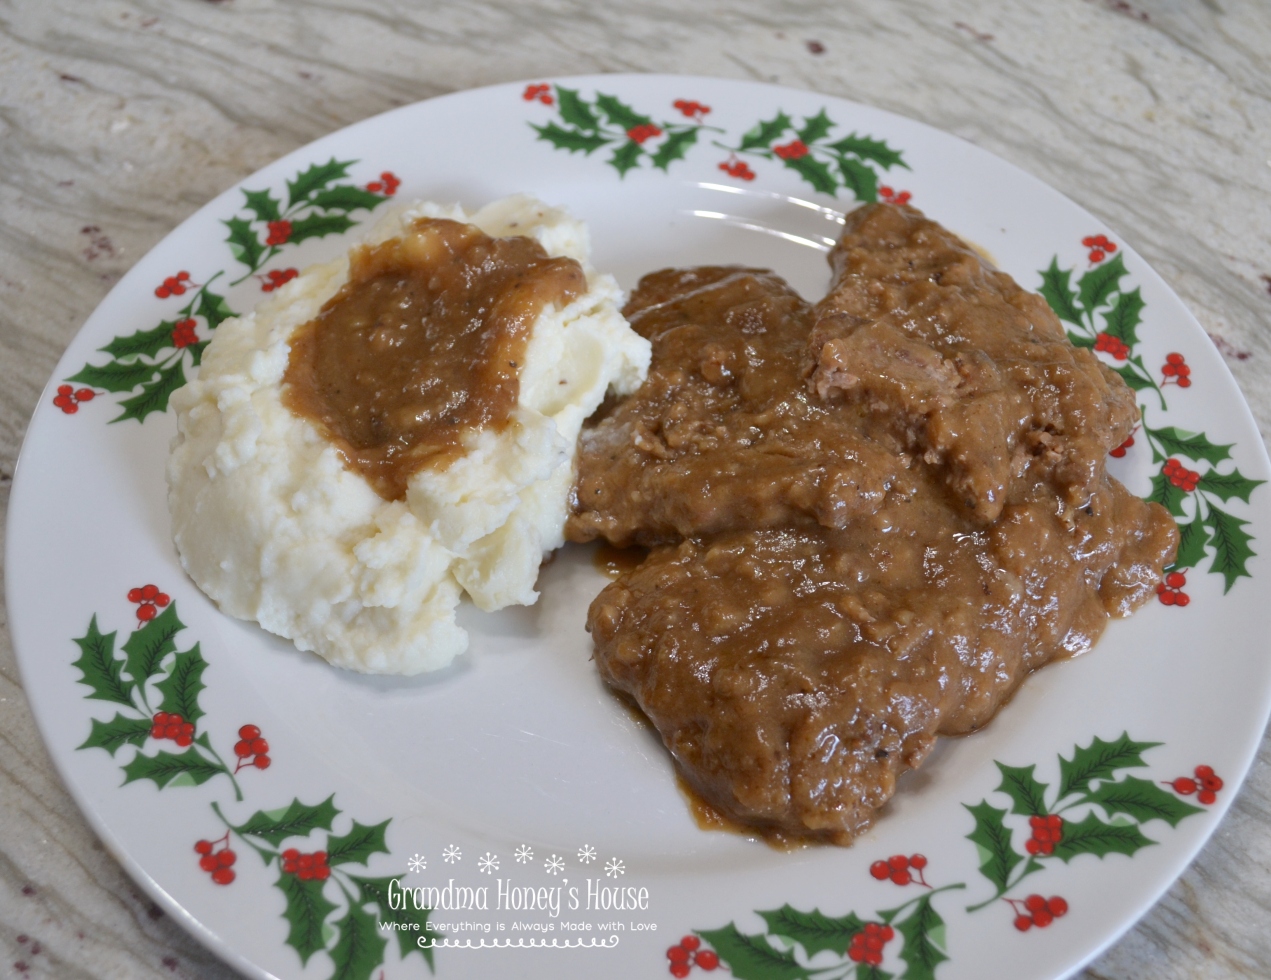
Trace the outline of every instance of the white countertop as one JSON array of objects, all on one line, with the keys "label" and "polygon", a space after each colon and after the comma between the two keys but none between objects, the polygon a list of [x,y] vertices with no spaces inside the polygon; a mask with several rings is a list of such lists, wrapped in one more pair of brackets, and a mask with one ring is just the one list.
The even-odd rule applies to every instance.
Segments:
[{"label": "white countertop", "polygon": [[[1271,424],[1271,8],[1262,0],[850,0],[726,0],[697,4],[657,0],[472,0],[464,4],[397,0],[93,0],[0,1],[0,527],[24,429],[59,354],[115,281],[166,233],[216,193],[278,156],[335,129],[392,107],[462,88],[527,78],[610,71],[691,73],[776,82],[873,104],[951,131],[1016,163],[1094,212],[1153,264],[1190,307],[1228,361],[1265,435]],[[142,895],[90,832],[51,766],[26,700],[0,612],[0,887],[0,972],[7,976],[65,978],[212,978],[232,975]],[[1261,978],[1271,975],[1271,753],[1265,746],[1213,840],[1155,909],[1083,975],[1091,979]]]}]

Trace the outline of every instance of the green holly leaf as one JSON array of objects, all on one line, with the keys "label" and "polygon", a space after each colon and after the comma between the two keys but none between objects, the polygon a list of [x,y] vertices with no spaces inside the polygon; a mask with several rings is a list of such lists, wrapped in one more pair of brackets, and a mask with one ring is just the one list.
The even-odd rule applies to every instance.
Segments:
[{"label": "green holly leaf", "polygon": [[531,124],[532,128],[538,132],[539,138],[550,142],[558,149],[563,149],[573,152],[581,152],[588,155],[597,149],[612,142],[612,138],[596,133],[589,133],[571,129],[564,129],[553,122],[542,126]]},{"label": "green holly leaf", "polygon": [[312,212],[304,217],[296,220],[292,224],[292,229],[288,244],[297,244],[307,239],[334,234],[342,234],[357,223],[342,214],[332,213],[322,214]]},{"label": "green holly leaf", "polygon": [[1079,326],[1084,326],[1080,310],[1076,304],[1076,298],[1070,284],[1071,270],[1058,268],[1056,255],[1047,269],[1040,272],[1042,283],[1039,292],[1060,319]]},{"label": "green holly leaf", "polygon": [[1141,320],[1140,315],[1145,306],[1140,289],[1137,287],[1128,293],[1122,292],[1109,310],[1104,314],[1105,328],[1104,332],[1122,341],[1133,348],[1138,342],[1136,329]]},{"label": "green holly leaf", "polygon": [[288,837],[306,837],[315,829],[330,830],[333,821],[340,811],[333,806],[334,793],[321,803],[314,805],[304,804],[296,797],[285,810],[257,811],[243,824],[234,828],[239,834],[257,837],[277,848]]},{"label": "green holly leaf", "polygon": [[[1221,445],[1212,443],[1204,434],[1191,433],[1172,426],[1155,429],[1145,426],[1146,431],[1159,446],[1166,456],[1180,455],[1195,461],[1203,460],[1216,464],[1230,457],[1230,450],[1234,444]],[[1159,461],[1164,458],[1154,451],[1154,459]]]},{"label": "green holly leaf", "polygon": [[651,117],[637,113],[631,108],[613,96],[597,93],[596,100],[596,106],[612,124],[616,125],[625,132],[636,126],[651,124]]},{"label": "green holly leaf", "polygon": [[1156,387],[1151,378],[1134,363],[1128,363],[1113,369],[1118,374],[1132,390],[1138,391]]},{"label": "green holly leaf", "polygon": [[873,160],[886,169],[897,166],[909,169],[900,152],[892,149],[884,142],[868,137],[859,136],[854,132],[845,138],[831,144],[827,144],[828,148],[840,154],[852,154],[864,160]]},{"label": "green holly leaf", "polygon": [[124,412],[111,421],[116,422],[128,419],[135,419],[141,423],[149,414],[166,411],[171,394],[186,383],[182,359],[178,358],[168,365],[160,369],[158,378],[143,385],[140,393],[119,403]]},{"label": "green holly leaf", "polygon": [[1131,776],[1127,776],[1119,782],[1104,782],[1093,792],[1087,795],[1087,799],[1100,805],[1110,817],[1122,812],[1140,823],[1155,819],[1162,819],[1175,828],[1182,819],[1193,814],[1203,812],[1201,808],[1190,805],[1176,796],[1161,789],[1156,783]]},{"label": "green holly leaf", "polygon": [[1255,555],[1248,545],[1253,537],[1242,529],[1250,522],[1236,517],[1210,504],[1205,521],[1211,531],[1210,545],[1215,549],[1212,570],[1221,573],[1225,580],[1224,594],[1229,591],[1239,577],[1248,577],[1247,560]]},{"label": "green holly leaf", "polygon": [[699,128],[693,127],[669,132],[665,141],[652,156],[652,165],[657,168],[667,171],[671,162],[684,158],[687,150],[696,143]]},{"label": "green holly leaf", "polygon": [[244,207],[254,213],[258,220],[265,222],[276,221],[281,218],[281,202],[273,196],[272,192],[267,189],[259,191],[243,190],[246,200]]},{"label": "green holly leaf", "polygon": [[1119,853],[1131,856],[1141,848],[1157,843],[1144,836],[1136,823],[1105,823],[1091,812],[1079,823],[1068,822],[1064,824],[1062,840],[1055,845],[1054,855],[1067,863],[1080,854],[1093,854],[1101,858],[1110,853]]},{"label": "green holly leaf", "polygon": [[336,210],[349,212],[361,209],[372,210],[385,200],[385,196],[351,185],[339,185],[318,192],[312,199],[311,205],[326,210]]},{"label": "green holly leaf", "polygon": [[[159,369],[156,365],[145,361],[138,360],[129,362],[112,361],[100,366],[88,364],[76,374],[69,377],[67,381],[83,383],[95,388],[103,388],[112,392],[127,392],[151,380]],[[171,337],[171,329],[167,335],[170,343]]]},{"label": "green holly leaf", "polygon": [[1010,796],[1013,802],[1011,813],[1028,816],[1049,814],[1044,797],[1048,784],[1042,784],[1034,777],[1035,765],[1019,768],[1006,766],[1000,762],[995,762],[1002,774],[1002,781],[996,790]]},{"label": "green holly leaf", "polygon": [[1068,329],[1067,334],[1068,338],[1073,345],[1077,347],[1093,348],[1095,342],[1094,338],[1084,334],[1080,334]]},{"label": "green holly leaf", "polygon": [[818,910],[802,912],[787,904],[776,910],[757,912],[767,922],[769,933],[800,944],[809,958],[826,949],[841,954],[849,947],[854,936],[863,930],[864,924],[853,912],[838,918],[827,917]]},{"label": "green holly leaf", "polygon": [[1234,497],[1249,503],[1251,491],[1267,481],[1250,479],[1243,476],[1237,468],[1230,473],[1223,475],[1212,470],[1202,475],[1197,485],[1200,489],[1216,495],[1225,502]]},{"label": "green holly leaf", "polygon": [[165,656],[175,650],[174,636],[186,627],[177,617],[175,601],[154,618],[134,631],[122,647],[126,657],[126,666],[129,674],[136,683],[142,684],[159,671],[160,663]]},{"label": "green holly leaf", "polygon": [[400,878],[387,877],[370,879],[349,875],[349,879],[359,888],[360,902],[364,905],[370,903],[378,907],[380,921],[406,927],[394,930],[399,943],[399,952],[402,959],[412,952],[418,952],[424,957],[431,971],[433,967],[433,952],[431,948],[420,947],[416,940],[427,933],[429,909],[415,909],[411,901],[402,902],[403,908],[393,909],[389,902],[389,884],[396,880],[400,888],[405,888]]},{"label": "green holly leaf", "polygon": [[944,921],[931,904],[931,895],[923,895],[909,916],[896,923],[895,927],[905,939],[899,957],[906,963],[905,980],[935,980],[937,965],[949,959],[937,939],[943,936]]},{"label": "green holly leaf", "polygon": [[186,352],[190,354],[192,366],[197,367],[201,364],[201,356],[210,341],[200,341],[185,347]]},{"label": "green holly leaf", "polygon": [[739,151],[762,148],[766,149],[777,139],[793,126],[790,119],[784,112],[779,112],[773,119],[759,123],[743,135]]},{"label": "green holly leaf", "polygon": [[797,137],[806,144],[811,144],[825,137],[834,125],[822,108],[815,117],[805,117],[804,126],[797,130]]},{"label": "green holly leaf", "polygon": [[376,825],[370,826],[363,825],[355,820],[349,833],[339,837],[331,836],[327,843],[328,865],[333,866],[343,863],[357,863],[365,865],[374,853],[390,853],[385,843],[385,831],[391,819]]},{"label": "green holly leaf", "polygon": [[323,926],[327,917],[338,907],[323,895],[324,882],[314,879],[302,881],[296,875],[283,872],[274,885],[285,895],[286,906],[283,916],[290,925],[286,943],[296,949],[304,966],[313,954],[326,948]]},{"label": "green holly leaf", "polygon": [[810,155],[800,157],[783,159],[782,163],[788,168],[793,170],[818,191],[832,196],[836,194],[838,184],[828,165]]},{"label": "green holly leaf", "polygon": [[250,222],[244,219],[236,217],[223,222],[229,230],[229,235],[226,240],[235,259],[253,270],[258,267],[265,250]]},{"label": "green holly leaf", "polygon": [[1180,538],[1177,554],[1173,567],[1177,569],[1193,568],[1203,559],[1209,533],[1199,512],[1193,521],[1179,525]]},{"label": "green holly leaf", "polygon": [[734,976],[742,980],[807,980],[811,975],[809,969],[799,964],[790,951],[780,951],[773,947],[762,934],[753,936],[741,934],[731,922],[727,927],[715,930],[697,930],[697,934],[712,947]]},{"label": "green holly leaf", "polygon": [[1096,310],[1106,302],[1110,296],[1118,290],[1120,280],[1128,273],[1124,266],[1122,253],[1118,253],[1113,259],[1086,272],[1078,281],[1079,300],[1085,311],[1092,317]]},{"label": "green holly leaf", "polygon": [[228,305],[224,297],[211,292],[205,286],[200,292],[198,304],[193,315],[203,317],[207,324],[208,328],[214,330],[225,320],[237,315]]},{"label": "green holly leaf", "polygon": [[[109,344],[99,349],[117,359],[121,359],[141,355],[153,357],[166,348],[172,347],[172,335],[176,322],[164,320],[156,327],[149,330],[138,331],[126,337],[116,337]],[[125,388],[112,388],[107,390],[129,390],[142,381],[137,381]],[[81,380],[75,377],[70,380]]]},{"label": "green holly leaf", "polygon": [[87,698],[104,700],[133,707],[131,695],[135,685],[122,677],[123,661],[115,657],[115,644],[116,632],[103,635],[99,631],[94,614],[85,636],[73,639],[83,653],[73,664],[83,675],[79,682],[93,689]]},{"label": "green holly leaf", "polygon": [[855,969],[855,980],[892,980],[893,975],[874,966],[864,963],[858,963]]},{"label": "green holly leaf", "polygon": [[587,102],[581,98],[577,91],[564,88],[558,85],[555,89],[561,117],[565,123],[585,132],[596,132],[599,128],[600,124],[598,119]]},{"label": "green holly leaf", "polygon": [[1162,471],[1151,477],[1152,491],[1144,500],[1160,503],[1176,518],[1185,516],[1185,509],[1183,505],[1186,495],[1184,491],[1170,482]]},{"label": "green holly leaf", "polygon": [[160,710],[181,715],[186,722],[195,723],[204,713],[198,703],[199,695],[205,686],[201,679],[207,664],[201,654],[200,647],[197,642],[189,651],[178,652],[167,677],[155,686],[162,696]]},{"label": "green holly leaf", "polygon": [[151,779],[161,790],[180,777],[185,777],[184,781],[198,786],[219,774],[228,772],[221,764],[208,760],[194,748],[190,748],[179,754],[162,751],[153,756],[138,753],[131,762],[123,767],[125,775],[124,785],[142,779]]},{"label": "green holly leaf", "polygon": [[113,756],[117,750],[127,744],[142,746],[150,734],[152,724],[148,719],[126,717],[118,713],[107,723],[92,718],[90,735],[78,749],[97,747],[105,749]]},{"label": "green holly leaf", "polygon": [[314,164],[298,175],[295,180],[287,182],[289,200],[287,210],[292,210],[299,204],[307,200],[315,193],[347,175],[348,170],[356,161],[338,162],[333,158],[325,164]]},{"label": "green holly leaf", "polygon": [[639,144],[631,140],[627,140],[616,149],[611,157],[607,162],[617,170],[621,176],[638,165],[639,159],[644,152]]},{"label": "green holly leaf", "polygon": [[975,806],[964,805],[976,821],[975,829],[967,836],[980,850],[981,863],[979,870],[994,886],[999,895],[1006,890],[1011,873],[1023,859],[1012,847],[1011,834],[1004,821],[1007,811],[994,808],[986,800]]},{"label": "green holly leaf", "polygon": [[339,933],[339,938],[330,954],[335,968],[328,980],[369,980],[373,971],[382,964],[388,940],[379,934],[376,920],[357,906],[350,904],[346,916],[336,923]]},{"label": "green holly leaf", "polygon": [[1141,768],[1147,765],[1142,759],[1142,753],[1161,744],[1157,742],[1135,742],[1128,737],[1128,733],[1124,733],[1111,743],[1095,737],[1088,747],[1075,746],[1072,760],[1059,757],[1060,781],[1057,802],[1075,792],[1089,793],[1092,781],[1111,779],[1117,770],[1131,768]]},{"label": "green holly leaf", "polygon": [[877,192],[878,182],[876,173],[872,168],[847,157],[839,156],[837,160],[844,184],[853,194],[858,201],[865,202],[873,202],[877,200]]}]

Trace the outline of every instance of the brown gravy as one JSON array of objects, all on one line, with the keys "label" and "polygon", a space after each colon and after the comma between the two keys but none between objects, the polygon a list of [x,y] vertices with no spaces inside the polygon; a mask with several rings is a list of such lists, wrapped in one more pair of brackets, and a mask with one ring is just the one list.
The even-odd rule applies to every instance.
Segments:
[{"label": "brown gravy", "polygon": [[591,421],[581,440],[570,539],[653,545],[646,561],[620,574],[593,602],[588,617],[598,667],[608,684],[634,698],[659,732],[685,782],[710,807],[755,832],[846,844],[868,827],[904,772],[920,765],[938,739],[982,728],[1033,669],[1091,648],[1111,616],[1126,616],[1150,596],[1177,547],[1177,527],[1164,509],[1135,497],[1105,472],[1106,453],[1126,437],[1138,416],[1131,391],[1088,351],[1074,348],[1045,302],[986,265],[970,247],[911,208],[871,204],[848,216],[842,240],[830,258],[836,277],[828,297],[810,309],[771,273],[741,269],[664,270],[643,279],[624,312],[654,346],[647,384]]},{"label": "brown gravy", "polygon": [[604,541],[596,550],[593,556],[593,566],[611,579],[616,579],[621,575],[638,567],[648,557],[648,549],[636,546],[624,548],[619,548]]},{"label": "brown gravy", "polygon": [[315,422],[342,452],[348,462],[384,499],[404,499],[409,476],[427,466],[443,468],[461,454],[464,435],[475,429],[506,427],[519,398],[519,371],[534,321],[548,304],[565,305],[586,290],[585,274],[576,260],[549,257],[538,243],[526,237],[492,238],[471,225],[444,219],[419,219],[403,236],[353,251],[348,282],[314,319],[296,330],[284,383],[284,403],[294,412]]}]

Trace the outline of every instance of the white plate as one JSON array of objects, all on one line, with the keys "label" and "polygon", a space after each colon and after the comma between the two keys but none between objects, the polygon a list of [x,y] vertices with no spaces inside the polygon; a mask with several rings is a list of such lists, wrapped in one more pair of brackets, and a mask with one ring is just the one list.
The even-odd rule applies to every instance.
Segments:
[{"label": "white plate", "polygon": [[[62,360],[29,430],[12,496],[6,576],[12,628],[28,694],[53,757],[92,825],[133,876],[200,939],[250,976],[313,977],[425,976],[424,953],[378,928],[386,880],[484,894],[489,909],[434,911],[432,922],[489,924],[490,930],[434,933],[433,966],[440,977],[666,976],[688,953],[680,938],[696,937],[691,973],[706,975],[713,951],[739,978],[1054,978],[1077,968],[1118,936],[1165,890],[1214,829],[1254,755],[1269,709],[1265,566],[1268,461],[1249,411],[1206,335],[1157,275],[1090,215],[1029,176],[962,141],[891,114],[816,94],[756,84],[684,77],[600,76],[469,91],[400,109],[333,134],[273,164],[211,202],[137,264],[94,313]],[[695,826],[658,741],[605,691],[591,663],[584,610],[603,583],[586,549],[569,548],[541,574],[539,605],[492,615],[462,609],[472,652],[441,675],[412,680],[353,676],[216,610],[182,574],[169,538],[163,469],[174,422],[162,393],[202,348],[173,343],[206,339],[223,314],[252,308],[273,271],[334,257],[385,207],[388,189],[399,199],[459,200],[470,205],[527,190],[589,222],[596,263],[630,288],[643,273],[668,264],[743,263],[773,267],[811,299],[826,288],[824,251],[856,197],[912,195],[913,203],[982,248],[1027,288],[1067,285],[1094,313],[1068,325],[1079,340],[1110,331],[1128,346],[1100,356],[1142,377],[1146,424],[1113,469],[1136,493],[1167,492],[1187,527],[1185,605],[1154,601],[1128,621],[1113,623],[1093,654],[1034,676],[987,731],[943,744],[855,847],[785,851]],[[1054,808],[1065,787],[1063,836],[1053,854],[1028,864],[1029,811]],[[150,714],[179,704],[196,727],[190,747],[147,735]],[[242,725],[260,727],[272,765],[229,774]],[[866,921],[891,923],[878,970],[845,954]],[[1045,927],[1016,928],[1028,895],[1061,896],[1068,912]],[[880,858],[925,854],[924,886],[871,875]],[[1208,804],[1170,785],[1207,765],[1226,783]],[[301,879],[274,854],[328,851],[328,878]],[[196,841],[236,852],[230,884],[200,869]],[[149,583],[172,599],[143,630],[128,592]],[[500,887],[550,903],[559,895],[561,910],[498,910]],[[644,896],[645,909],[587,909],[588,896]],[[1166,457],[1200,476],[1190,493],[1161,476]],[[1183,354],[1189,386],[1164,382],[1168,354]],[[181,294],[159,287],[182,271]]]}]

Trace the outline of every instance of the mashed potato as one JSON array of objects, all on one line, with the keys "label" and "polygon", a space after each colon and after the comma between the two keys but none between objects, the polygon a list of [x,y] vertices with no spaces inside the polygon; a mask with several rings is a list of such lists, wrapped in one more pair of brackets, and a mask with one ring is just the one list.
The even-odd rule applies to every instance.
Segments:
[{"label": "mashed potato", "polygon": [[506,429],[470,432],[461,457],[444,469],[424,469],[410,476],[405,501],[385,501],[343,458],[316,426],[283,406],[282,385],[294,330],[311,320],[348,279],[348,258],[311,268],[251,314],[222,323],[204,353],[199,376],[172,396],[179,426],[167,471],[174,538],[182,563],[197,585],[231,615],[253,621],[340,666],[366,672],[411,674],[443,667],[467,648],[467,634],[455,624],[455,609],[465,591],[482,610],[535,602],[534,584],[543,555],[562,544],[578,431],[610,388],[623,395],[638,387],[647,371],[651,350],[618,313],[623,297],[613,278],[590,268],[586,227],[560,210],[519,195],[489,205],[470,216],[458,207],[420,203],[384,218],[368,239],[374,243],[399,235],[418,216],[469,221],[491,236],[525,235],[536,239],[549,255],[573,257],[583,265],[589,289],[563,309],[548,306],[534,323],[519,378],[519,402]]}]

